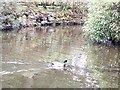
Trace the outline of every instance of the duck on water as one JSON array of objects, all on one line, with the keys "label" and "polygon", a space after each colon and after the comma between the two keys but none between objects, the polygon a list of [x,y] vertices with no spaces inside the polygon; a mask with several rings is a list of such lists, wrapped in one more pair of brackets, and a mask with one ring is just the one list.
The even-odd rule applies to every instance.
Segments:
[{"label": "duck on water", "polygon": [[66,70],[68,65],[67,64],[67,60],[63,60],[65,61],[62,63],[58,62],[54,62],[50,63],[50,68],[53,69],[57,69]]}]

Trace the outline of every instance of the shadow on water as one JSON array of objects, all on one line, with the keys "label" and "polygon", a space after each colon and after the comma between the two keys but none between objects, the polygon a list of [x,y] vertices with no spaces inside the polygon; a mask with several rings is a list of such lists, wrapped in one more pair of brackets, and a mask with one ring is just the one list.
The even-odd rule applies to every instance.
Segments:
[{"label": "shadow on water", "polygon": [[[38,88],[36,87],[42,88],[46,87],[50,88],[54,87],[55,88],[65,87],[66,88],[89,88],[93,87],[108,88],[118,88],[118,78],[119,68],[118,61],[119,63],[118,52],[119,52],[118,47],[107,46],[103,45],[95,45],[91,44],[84,40],[83,35],[82,28],[78,26],[70,26],[68,27],[52,27],[30,28],[24,28],[16,32],[15,30],[11,32],[3,32],[2,35],[2,72],[0,72],[1,75],[2,73],[2,83],[3,87],[8,87],[12,88],[19,87],[27,87]],[[67,70],[57,69],[53,69],[49,68],[49,62],[57,61],[58,62],[62,63],[66,58],[68,61],[68,66]]]}]

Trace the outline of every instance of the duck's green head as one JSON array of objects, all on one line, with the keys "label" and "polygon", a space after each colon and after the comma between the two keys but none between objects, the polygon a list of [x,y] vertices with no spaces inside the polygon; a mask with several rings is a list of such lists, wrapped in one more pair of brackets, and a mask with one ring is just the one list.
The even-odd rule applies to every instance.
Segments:
[{"label": "duck's green head", "polygon": [[67,59],[66,61],[65,59],[63,63],[67,63]]}]

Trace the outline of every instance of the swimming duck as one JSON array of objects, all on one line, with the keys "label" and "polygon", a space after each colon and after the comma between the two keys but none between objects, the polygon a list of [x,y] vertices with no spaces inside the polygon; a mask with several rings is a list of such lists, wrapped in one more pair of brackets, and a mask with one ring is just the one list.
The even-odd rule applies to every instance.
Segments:
[{"label": "swimming duck", "polygon": [[54,69],[61,69],[65,70],[67,65],[67,60],[63,60],[65,61],[63,63],[57,62],[52,62],[51,64],[51,68]]}]

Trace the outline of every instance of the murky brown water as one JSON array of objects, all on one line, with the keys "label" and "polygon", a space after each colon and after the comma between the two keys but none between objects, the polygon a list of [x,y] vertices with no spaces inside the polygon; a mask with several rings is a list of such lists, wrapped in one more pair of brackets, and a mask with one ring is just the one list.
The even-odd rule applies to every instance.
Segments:
[{"label": "murky brown water", "polygon": [[[83,38],[83,34],[80,27],[76,26],[78,27],[59,27],[51,28],[53,27],[31,28],[26,28],[19,31],[18,32],[14,31],[7,33],[3,32],[2,37],[2,72],[0,72],[1,75],[2,73],[2,87],[6,88],[20,88],[24,87],[29,88],[29,87],[36,88],[56,88],[60,87],[69,88],[85,88],[89,87],[112,88],[118,88],[118,78],[119,80],[118,74],[119,70],[118,63],[118,49],[117,47],[113,47],[100,45],[94,45],[90,44],[86,41]],[[68,70],[54,69],[49,68],[49,63],[53,61],[57,61],[62,63],[66,58],[70,67],[66,68]]]}]

